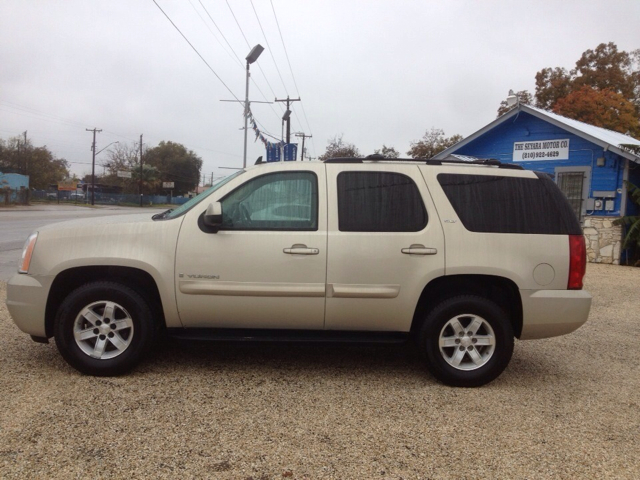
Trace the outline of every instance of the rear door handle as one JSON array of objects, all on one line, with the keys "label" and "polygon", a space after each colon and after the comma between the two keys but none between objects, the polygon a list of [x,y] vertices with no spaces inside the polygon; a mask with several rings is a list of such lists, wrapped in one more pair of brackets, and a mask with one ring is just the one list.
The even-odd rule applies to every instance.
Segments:
[{"label": "rear door handle", "polygon": [[401,251],[403,254],[418,255],[433,255],[437,254],[437,248],[430,248],[420,244],[414,244],[407,248],[402,248]]},{"label": "rear door handle", "polygon": [[295,244],[290,248],[284,248],[283,251],[285,254],[300,255],[319,255],[319,248],[309,248],[305,245],[301,244]]}]

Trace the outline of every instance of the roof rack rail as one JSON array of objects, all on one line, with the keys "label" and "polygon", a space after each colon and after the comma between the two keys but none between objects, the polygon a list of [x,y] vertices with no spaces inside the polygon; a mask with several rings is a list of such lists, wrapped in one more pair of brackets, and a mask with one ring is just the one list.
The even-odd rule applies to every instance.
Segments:
[{"label": "roof rack rail", "polygon": [[472,161],[456,160],[446,160],[418,158],[387,158],[375,153],[364,158],[358,157],[339,157],[326,159],[323,163],[332,163],[347,164],[364,163],[365,160],[373,162],[409,162],[424,163],[427,165],[458,164],[463,165],[479,165],[494,166],[499,168],[510,169],[525,170],[522,166],[517,164],[503,163],[495,159],[480,159]]},{"label": "roof rack rail", "polygon": [[434,159],[426,160],[427,165],[442,165],[443,163],[460,164],[469,164],[482,165],[495,166],[499,168],[511,169],[524,170],[524,168],[520,165],[515,164],[503,163],[496,159],[480,159],[472,161],[456,160],[450,159],[452,160],[443,159],[445,160]]},{"label": "roof rack rail", "polygon": [[330,158],[323,161],[325,163],[363,163],[363,159],[362,158],[352,157],[337,157],[333,158]]}]

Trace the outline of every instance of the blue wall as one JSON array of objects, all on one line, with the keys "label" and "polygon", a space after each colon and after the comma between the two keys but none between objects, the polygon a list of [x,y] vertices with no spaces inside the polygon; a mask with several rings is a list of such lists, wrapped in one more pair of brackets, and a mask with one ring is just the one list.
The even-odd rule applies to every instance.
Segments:
[{"label": "blue wall", "polygon": [[[622,179],[625,160],[617,155],[610,152],[603,152],[603,148],[554,125],[527,113],[521,112],[497,126],[483,135],[451,153],[467,155],[483,158],[494,158],[506,163],[513,163],[513,142],[518,142],[542,140],[569,139],[569,160],[548,160],[516,162],[526,169],[554,174],[555,167],[587,166],[591,167],[591,181],[589,198],[594,190],[614,191],[622,187]],[[598,215],[620,216],[620,210],[621,194],[616,194],[614,211],[597,211],[588,213]],[[603,156],[607,159],[604,167],[596,167],[596,159]]]},{"label": "blue wall", "polygon": [[0,171],[0,189],[8,187],[13,190],[20,189],[21,187],[25,188],[29,188],[29,176],[21,175],[22,174],[8,173],[4,174]]}]

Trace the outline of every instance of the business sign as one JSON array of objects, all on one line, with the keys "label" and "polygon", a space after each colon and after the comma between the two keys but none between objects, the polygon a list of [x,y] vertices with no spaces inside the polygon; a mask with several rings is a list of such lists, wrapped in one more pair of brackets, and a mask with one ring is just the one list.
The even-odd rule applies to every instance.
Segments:
[{"label": "business sign", "polygon": [[281,144],[277,143],[269,143],[266,150],[267,156],[267,162],[279,162],[281,159]]},{"label": "business sign", "polygon": [[59,181],[58,184],[58,190],[61,191],[76,191],[77,189],[78,182],[74,180],[67,180],[65,181]]},{"label": "business sign", "polygon": [[284,157],[284,161],[295,161],[297,156],[297,149],[298,145],[293,143],[289,143],[291,144],[285,144],[283,147]]},{"label": "business sign", "polygon": [[173,189],[174,187],[174,182],[163,182],[163,188],[169,189]]},{"label": "business sign", "polygon": [[550,160],[569,160],[569,139],[560,139],[558,140],[543,140],[523,142],[514,142],[513,159],[514,162]]},{"label": "business sign", "polygon": [[126,178],[132,178],[132,173],[129,171],[117,171],[117,177]]}]

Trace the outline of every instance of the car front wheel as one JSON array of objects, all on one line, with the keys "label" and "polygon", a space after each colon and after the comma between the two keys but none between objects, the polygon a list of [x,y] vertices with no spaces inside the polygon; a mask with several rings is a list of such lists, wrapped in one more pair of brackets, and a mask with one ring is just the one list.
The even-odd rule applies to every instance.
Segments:
[{"label": "car front wheel", "polygon": [[154,338],[155,328],[151,311],[142,296],[128,286],[113,282],[93,282],[80,287],[70,293],[61,304],[56,317],[54,333],[56,344],[63,358],[73,367],[85,374],[100,376],[118,375],[128,372],[138,364],[148,350]]},{"label": "car front wheel", "polygon": [[513,353],[514,341],[513,330],[505,312],[493,302],[483,297],[472,295],[464,295],[447,299],[429,312],[422,326],[419,337],[419,345],[425,355],[429,369],[437,379],[448,385],[464,387],[477,387],[490,382],[499,376],[507,366]]}]

